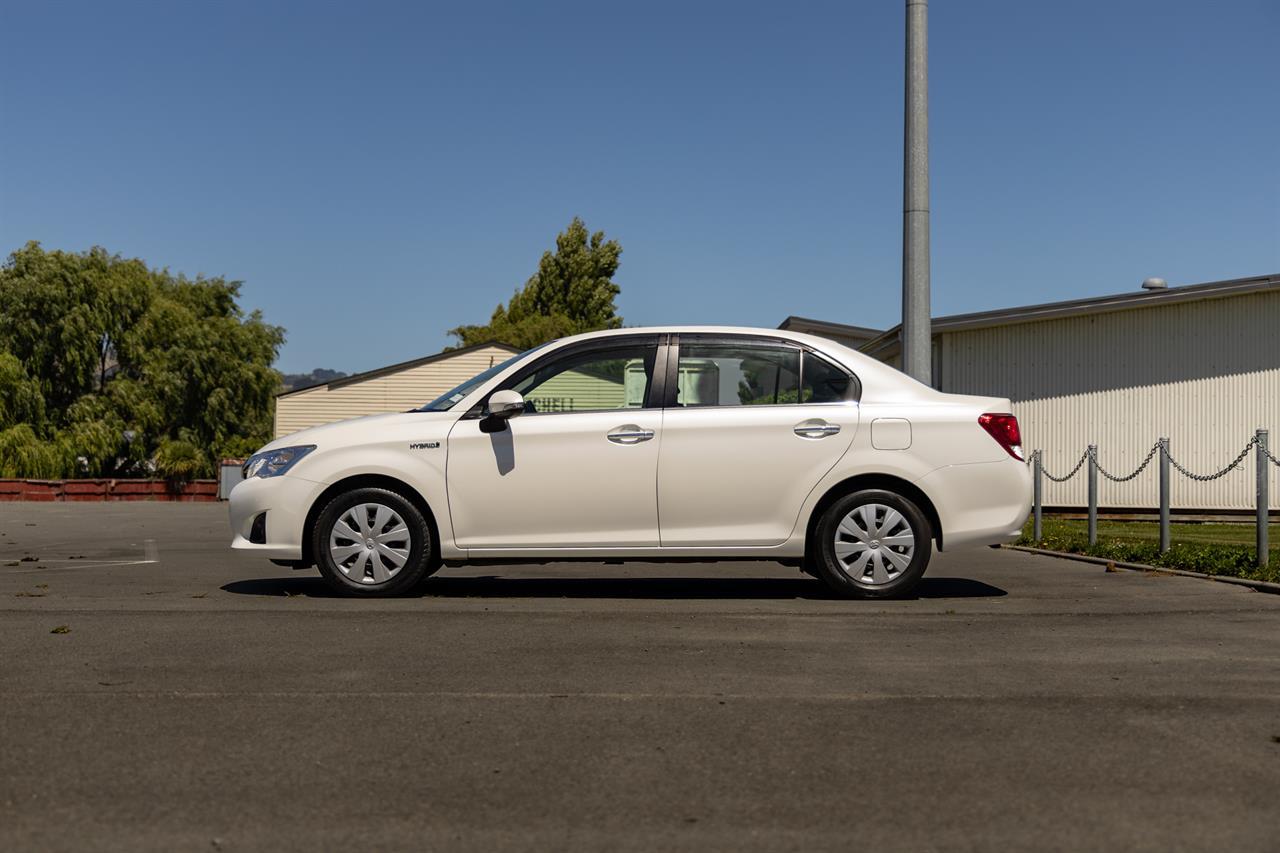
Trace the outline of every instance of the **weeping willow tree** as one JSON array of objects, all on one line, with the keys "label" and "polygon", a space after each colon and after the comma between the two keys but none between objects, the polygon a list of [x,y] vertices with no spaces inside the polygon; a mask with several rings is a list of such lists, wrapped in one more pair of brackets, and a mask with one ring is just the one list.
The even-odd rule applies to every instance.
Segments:
[{"label": "weeping willow tree", "polygon": [[218,457],[246,455],[270,438],[273,397],[281,377],[271,366],[285,337],[282,328],[265,323],[259,311],[247,313],[239,306],[240,283],[219,278],[187,278],[94,248],[84,252],[47,251],[33,241],[11,255],[0,269],[0,477],[145,476],[156,471],[177,480],[212,475]]}]

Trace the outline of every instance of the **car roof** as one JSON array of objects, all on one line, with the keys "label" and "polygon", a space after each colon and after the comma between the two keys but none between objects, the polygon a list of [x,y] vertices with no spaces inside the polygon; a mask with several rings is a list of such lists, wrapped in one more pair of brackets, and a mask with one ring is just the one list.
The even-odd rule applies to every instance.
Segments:
[{"label": "car roof", "polygon": [[821,350],[831,346],[849,349],[837,342],[811,334],[773,328],[706,325],[668,325],[666,326],[651,326],[629,327],[588,332],[559,339],[554,343],[561,344],[600,337],[621,336],[643,334],[711,334],[744,335],[799,341],[813,345]]}]

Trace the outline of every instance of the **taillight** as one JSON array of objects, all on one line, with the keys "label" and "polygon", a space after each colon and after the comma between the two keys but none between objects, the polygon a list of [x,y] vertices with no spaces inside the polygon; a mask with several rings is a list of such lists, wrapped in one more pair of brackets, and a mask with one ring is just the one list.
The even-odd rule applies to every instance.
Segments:
[{"label": "taillight", "polygon": [[1016,418],[1013,414],[1005,413],[984,413],[978,418],[978,422],[1011,456],[1020,461],[1025,461],[1021,445],[1020,429]]}]

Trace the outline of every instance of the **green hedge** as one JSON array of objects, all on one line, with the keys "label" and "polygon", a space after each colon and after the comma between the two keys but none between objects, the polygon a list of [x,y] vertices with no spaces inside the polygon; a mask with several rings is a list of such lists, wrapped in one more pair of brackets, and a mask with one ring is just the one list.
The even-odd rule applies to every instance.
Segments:
[{"label": "green hedge", "polygon": [[1159,551],[1158,543],[1143,539],[1099,535],[1096,545],[1089,546],[1086,523],[1066,520],[1044,519],[1043,538],[1036,542],[1032,534],[1032,521],[1028,522],[1016,544],[1052,550],[1093,556],[1121,562],[1128,562],[1271,582],[1280,582],[1280,548],[1270,548],[1269,566],[1265,570],[1257,567],[1254,547],[1248,545],[1208,543],[1172,543],[1170,550],[1162,555]]}]

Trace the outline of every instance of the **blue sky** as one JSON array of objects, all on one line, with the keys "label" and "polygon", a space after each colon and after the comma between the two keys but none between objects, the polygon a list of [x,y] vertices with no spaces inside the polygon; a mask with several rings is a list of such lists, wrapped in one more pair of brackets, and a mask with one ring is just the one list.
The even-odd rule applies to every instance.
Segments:
[{"label": "blue sky", "polygon": [[[903,13],[902,2],[388,3],[21,3],[0,0],[6,38],[0,62],[0,246],[4,254],[34,238],[49,248],[83,249],[95,244],[177,271],[242,279],[244,302],[289,330],[280,368],[361,370],[438,351],[452,325],[481,321],[534,271],[539,255],[575,214],[622,243],[620,312],[628,324],[712,322],[776,326],[788,313],[884,328],[898,322],[900,307]],[[1280,271],[1280,65],[1280,5],[1273,2],[967,2],[934,4],[930,14],[934,314],[938,315],[1131,290],[1151,274],[1179,284]]]}]

